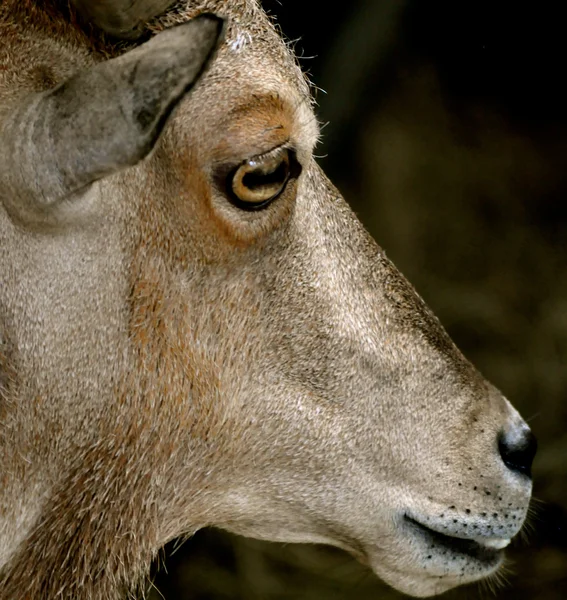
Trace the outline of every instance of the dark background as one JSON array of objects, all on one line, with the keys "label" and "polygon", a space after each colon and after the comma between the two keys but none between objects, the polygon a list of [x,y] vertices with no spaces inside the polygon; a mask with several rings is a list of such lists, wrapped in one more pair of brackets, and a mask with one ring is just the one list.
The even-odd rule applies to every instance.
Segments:
[{"label": "dark background", "polygon": [[[540,449],[535,465],[535,505],[527,542],[516,543],[510,551],[509,583],[495,593],[499,599],[567,599],[567,251],[567,107],[565,87],[566,39],[561,3],[513,3],[493,1],[353,0],[341,5],[324,0],[268,0],[263,5],[276,17],[286,37],[293,40],[303,67],[321,90],[316,93],[325,138],[318,151],[322,165],[380,244],[431,306],[465,354],[505,393],[528,420],[539,439]],[[262,543],[205,529],[168,558],[155,583],[167,600],[290,599],[309,600],[402,599],[346,554],[330,548]],[[477,585],[446,594],[450,599],[471,599],[488,596]],[[161,597],[153,590],[151,600]]]}]

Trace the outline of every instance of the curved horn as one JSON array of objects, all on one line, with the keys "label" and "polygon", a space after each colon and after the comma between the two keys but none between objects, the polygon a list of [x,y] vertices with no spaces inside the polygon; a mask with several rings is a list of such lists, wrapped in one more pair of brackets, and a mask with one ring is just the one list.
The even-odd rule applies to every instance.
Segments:
[{"label": "curved horn", "polygon": [[44,222],[46,217],[53,218],[53,206],[97,180],[138,163],[152,150],[169,116],[179,101],[197,80],[217,47],[224,30],[224,20],[212,15],[202,15],[189,22],[166,30],[142,45],[119,57],[97,65],[76,75],[52,90],[32,95],[0,123],[0,188],[6,207],[12,215],[25,223]]},{"label": "curved horn", "polygon": [[88,21],[92,22],[98,27],[112,36],[125,39],[135,39],[143,33],[145,24],[152,18],[164,13],[177,0],[72,0],[78,12]]}]

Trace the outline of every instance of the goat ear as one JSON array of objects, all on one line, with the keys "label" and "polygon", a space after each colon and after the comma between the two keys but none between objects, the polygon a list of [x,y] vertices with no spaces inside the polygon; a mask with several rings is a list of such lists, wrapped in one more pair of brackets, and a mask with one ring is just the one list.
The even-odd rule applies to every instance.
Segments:
[{"label": "goat ear", "polygon": [[4,198],[20,213],[34,211],[45,212],[52,205],[97,180],[137,163],[151,151],[174,107],[199,78],[218,45],[224,30],[224,20],[212,15],[203,15],[185,24],[164,31],[143,45],[119,57],[100,64],[76,75],[51,91],[33,96],[0,124],[0,189]]},{"label": "goat ear", "polygon": [[152,18],[163,13],[173,4],[176,0],[71,0],[76,7],[78,12],[86,21],[91,22],[110,35],[119,38],[134,39],[140,36],[144,30],[144,24]]}]

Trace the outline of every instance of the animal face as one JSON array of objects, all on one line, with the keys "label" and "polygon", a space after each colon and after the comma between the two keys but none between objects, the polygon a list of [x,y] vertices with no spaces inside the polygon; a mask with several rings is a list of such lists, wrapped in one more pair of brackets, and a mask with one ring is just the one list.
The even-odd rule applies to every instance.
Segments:
[{"label": "animal face", "polygon": [[[524,523],[531,492],[529,471],[535,448],[529,429],[511,405],[463,357],[421,299],[366,232],[312,157],[319,132],[307,85],[289,51],[255,1],[182,2],[150,23],[151,40],[116,44],[103,37],[87,38],[84,25],[56,4],[28,3],[24,10],[9,2],[1,11],[0,80],[0,281],[0,383],[1,445],[8,458],[1,495],[0,593],[14,589],[72,594],[74,598],[111,597],[134,582],[156,551],[170,538],[211,525],[253,537],[290,542],[323,542],[347,549],[393,586],[415,596],[428,596],[496,573],[503,561],[502,550]],[[32,580],[23,577],[30,564],[41,564]],[[226,19],[225,26],[214,16],[197,16],[211,10]],[[93,14],[99,24],[107,11]]]}]

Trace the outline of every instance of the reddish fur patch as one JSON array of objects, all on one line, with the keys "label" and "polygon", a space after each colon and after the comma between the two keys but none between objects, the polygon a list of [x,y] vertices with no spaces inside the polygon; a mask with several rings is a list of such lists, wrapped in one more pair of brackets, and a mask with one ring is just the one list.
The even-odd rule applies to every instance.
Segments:
[{"label": "reddish fur patch", "polygon": [[133,262],[130,304],[130,334],[136,367],[128,378],[122,398],[126,398],[136,388],[138,397],[143,403],[143,413],[149,416],[151,427],[164,428],[164,438],[172,439],[167,431],[171,429],[201,440],[214,440],[219,434],[222,419],[220,403],[211,403],[211,398],[218,397],[220,390],[218,367],[211,358],[198,350],[196,343],[198,332],[192,330],[195,322],[194,307],[188,306],[179,282],[183,280],[183,272],[188,263],[188,258],[182,254],[192,250],[175,229],[165,229],[162,224],[172,222],[163,215],[156,219],[141,218],[141,227],[147,230],[142,234],[143,243],[137,250]]},{"label": "reddish fur patch", "polygon": [[64,37],[76,37],[79,30],[76,14],[70,6],[70,3],[58,0],[3,0],[0,9],[0,24],[20,24],[27,29],[34,28],[53,36]]},{"label": "reddish fur patch", "polygon": [[4,44],[10,28],[34,29],[56,39],[65,39],[69,43],[88,47],[95,53],[110,57],[121,53],[132,45],[112,40],[107,38],[103,32],[95,27],[82,21],[69,0],[3,0],[0,4],[0,34]]},{"label": "reddish fur patch", "polygon": [[219,125],[219,130],[223,134],[215,145],[213,149],[208,149],[213,161],[227,161],[242,160],[260,153],[269,151],[275,147],[284,143],[289,140],[294,128],[294,116],[292,107],[279,96],[274,94],[254,95],[226,114]]}]

